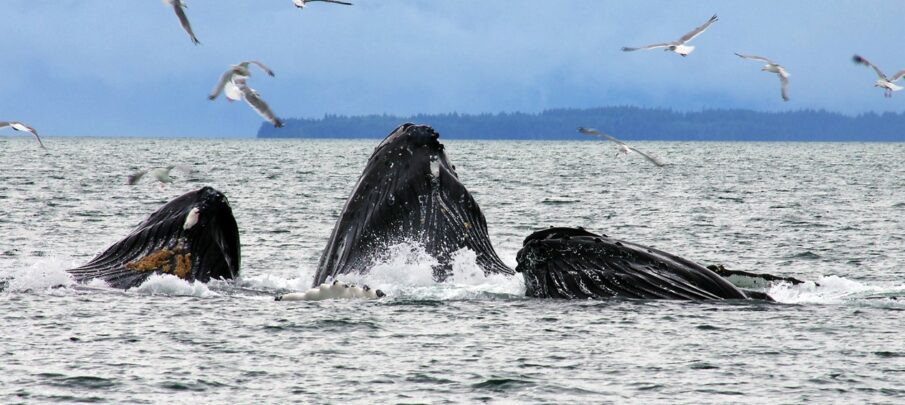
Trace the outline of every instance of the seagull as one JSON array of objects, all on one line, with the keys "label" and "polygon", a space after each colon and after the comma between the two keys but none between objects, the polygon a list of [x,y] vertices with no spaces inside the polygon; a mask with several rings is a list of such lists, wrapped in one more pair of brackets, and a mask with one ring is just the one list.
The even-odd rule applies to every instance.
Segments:
[{"label": "seagull", "polygon": [[245,61],[233,66],[221,76],[220,80],[212,92],[208,96],[209,100],[215,100],[222,90],[225,94],[226,99],[231,102],[244,98],[249,105],[261,116],[278,128],[283,126],[282,121],[277,118],[266,103],[261,99],[259,93],[247,85],[247,79],[251,75],[249,67],[250,64],[255,64],[272,77],[275,76],[272,70],[262,63],[258,61]]},{"label": "seagull", "polygon": [[333,3],[337,4],[348,5],[353,5],[352,3],[334,0],[293,0],[294,5],[298,8],[305,8],[307,3],[316,2],[320,1],[321,2]]},{"label": "seagull", "polygon": [[40,144],[41,148],[46,149],[36,130],[20,122],[14,121],[8,122],[4,121],[0,121],[0,129],[8,126],[17,131],[30,132]]},{"label": "seagull", "polygon": [[905,75],[905,70],[902,70],[896,73],[891,77],[887,78],[878,67],[859,55],[854,55],[853,60],[855,63],[864,65],[873,68],[879,78],[875,83],[874,87],[884,88],[884,97],[888,98],[892,97],[893,92],[902,90],[904,87],[894,84]]},{"label": "seagull", "polygon": [[141,178],[147,174],[149,174],[158,181],[162,183],[173,183],[173,178],[169,175],[171,170],[175,168],[187,174],[191,174],[192,170],[191,166],[177,165],[175,166],[169,166],[139,171],[128,176],[127,181],[127,185],[135,185]]},{"label": "seagull", "polygon": [[626,144],[620,140],[592,128],[579,127],[577,131],[585,135],[601,137],[601,138],[609,140],[617,144],[619,149],[616,156],[620,154],[627,154],[631,152],[637,153],[644,157],[658,167],[664,166],[665,164],[654,157]]},{"label": "seagull", "polygon": [[175,13],[179,20],[182,27],[190,37],[193,43],[196,45],[200,44],[200,42],[195,36],[192,30],[189,21],[183,9],[187,7],[183,0],[163,0],[164,4],[173,6]]},{"label": "seagull", "polygon": [[236,87],[244,98],[248,105],[252,107],[259,115],[274,125],[274,127],[279,128],[283,127],[282,121],[276,117],[269,107],[260,97],[259,93],[247,85],[245,78],[237,77],[232,80],[231,84]]},{"label": "seagull", "polygon": [[253,64],[257,66],[272,78],[276,75],[270,68],[258,61],[243,61],[238,64],[232,65],[227,71],[223,73],[219,81],[213,90],[208,96],[209,100],[214,100],[221,92],[225,90],[228,101],[235,101],[241,98],[241,93],[235,85],[231,85],[233,80],[238,77],[247,78],[252,75],[248,65]]},{"label": "seagull", "polygon": [[782,66],[764,57],[749,55],[743,55],[738,53],[734,53],[738,56],[744,59],[759,61],[766,63],[760,70],[773,73],[776,73],[780,80],[781,84],[781,94],[784,101],[789,101],[787,90],[788,84],[788,78],[790,75]]},{"label": "seagull", "polygon": [[684,57],[691,53],[695,48],[694,46],[686,45],[685,44],[704,32],[710,25],[718,20],[717,15],[713,15],[707,22],[681,37],[679,40],[672,42],[655,44],[639,47],[623,47],[622,50],[626,52],[641,50],[645,50],[661,48],[666,48],[665,51],[672,51]]}]

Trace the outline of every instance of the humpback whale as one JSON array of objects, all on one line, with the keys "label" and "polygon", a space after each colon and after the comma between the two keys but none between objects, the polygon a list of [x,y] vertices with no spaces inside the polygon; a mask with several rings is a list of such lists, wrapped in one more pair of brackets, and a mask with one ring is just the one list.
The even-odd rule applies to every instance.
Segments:
[{"label": "humpback whale", "polygon": [[518,265],[516,270],[524,275],[527,296],[540,298],[592,299],[620,298],[653,299],[707,300],[757,298],[770,299],[764,294],[750,297],[721,276],[695,263],[659,250],[589,232],[581,228],[551,228],[536,232],[526,238],[517,256]]},{"label": "humpback whale", "polygon": [[100,278],[113,287],[125,289],[140,285],[152,274],[172,274],[185,280],[206,282],[212,279],[230,279],[239,275],[240,249],[238,228],[227,199],[222,193],[210,187],[204,187],[175,198],[153,213],[127,236],[107,249],[85,265],[68,271],[78,283]]},{"label": "humpback whale", "polygon": [[438,140],[439,134],[430,127],[406,123],[395,129],[374,150],[342,211],[320,260],[313,284],[316,287],[342,274],[367,272],[390,246],[400,243],[418,243],[440,263],[432,270],[435,280],[442,281],[451,274],[450,254],[465,247],[477,253],[477,263],[486,273],[514,274],[513,270],[504,265],[490,243],[485,218],[475,200],[460,181],[454,167],[444,152],[444,147]]}]

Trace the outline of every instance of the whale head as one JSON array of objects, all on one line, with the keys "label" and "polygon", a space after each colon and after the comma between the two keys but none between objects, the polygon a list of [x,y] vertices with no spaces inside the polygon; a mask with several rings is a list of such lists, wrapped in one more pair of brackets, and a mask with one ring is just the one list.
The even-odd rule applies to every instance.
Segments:
[{"label": "whale head", "polygon": [[406,123],[396,128],[375,148],[342,211],[318,266],[313,286],[319,285],[340,274],[366,272],[387,253],[387,248],[398,243],[413,243],[421,246],[440,263],[433,268],[435,280],[443,280],[451,273],[450,254],[464,247],[477,252],[478,264],[487,272],[514,273],[501,262],[490,243],[484,216],[473,197],[459,180],[455,167],[446,155],[444,145],[440,143],[438,133],[428,126]]},{"label": "whale head", "polygon": [[587,299],[625,298],[636,299],[674,299],[695,300],[718,299],[743,299],[747,296],[726,280],[704,267],[676,256],[651,248],[592,233],[580,228],[551,228],[534,233],[526,238],[517,256],[518,265],[516,270],[524,275],[527,296],[541,298]]},{"label": "whale head", "polygon": [[239,275],[240,249],[238,228],[226,196],[211,187],[204,187],[173,199],[153,213],[127,236],[107,249],[85,265],[69,271],[78,282],[99,278],[116,288],[129,288],[139,285],[152,274],[171,274],[186,280],[207,282],[212,279],[230,279]]}]

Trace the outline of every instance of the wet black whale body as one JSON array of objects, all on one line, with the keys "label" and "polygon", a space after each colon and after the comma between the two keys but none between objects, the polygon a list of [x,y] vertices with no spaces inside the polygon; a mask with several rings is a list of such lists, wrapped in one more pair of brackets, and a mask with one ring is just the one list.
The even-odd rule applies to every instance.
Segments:
[{"label": "wet black whale body", "polygon": [[152,274],[172,274],[186,280],[206,282],[212,279],[231,279],[239,275],[240,251],[238,227],[227,199],[221,192],[209,187],[204,187],[173,199],[153,213],[127,236],[107,249],[85,265],[68,271],[78,283],[100,278],[113,288],[128,288],[138,286]]},{"label": "wet black whale body", "polygon": [[708,300],[757,298],[770,300],[765,294],[750,297],[721,276],[691,261],[651,248],[591,233],[580,228],[551,228],[536,232],[527,238],[517,256],[518,264],[516,270],[524,274],[527,296],[540,298],[593,299],[618,298],[654,299]]},{"label": "wet black whale body", "polygon": [[451,274],[451,254],[465,247],[476,253],[476,262],[486,273],[515,274],[501,261],[490,242],[485,218],[475,200],[460,181],[454,167],[446,156],[438,134],[430,127],[407,123],[395,129],[376,147],[344,207],[320,260],[313,285],[317,286],[340,275],[366,272],[386,253],[387,247],[400,243],[418,243],[440,263],[433,270],[435,279],[440,282]]}]

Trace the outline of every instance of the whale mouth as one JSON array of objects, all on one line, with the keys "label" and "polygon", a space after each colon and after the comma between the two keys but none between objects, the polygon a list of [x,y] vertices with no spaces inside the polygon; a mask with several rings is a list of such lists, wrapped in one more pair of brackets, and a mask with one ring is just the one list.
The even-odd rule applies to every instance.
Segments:
[{"label": "whale mouth", "polygon": [[479,264],[486,272],[513,274],[501,261],[491,246],[484,216],[474,199],[459,179],[454,166],[446,155],[438,133],[428,126],[406,123],[396,128],[376,147],[345,205],[320,261],[313,285],[318,286],[341,274],[368,272],[391,246],[401,243],[414,243],[425,247],[426,251],[440,262],[434,269],[434,278],[439,282],[451,274],[450,254],[462,248],[468,248],[477,253]]},{"label": "whale mouth", "polygon": [[664,299],[687,300],[744,299],[746,295],[720,276],[695,263],[658,250],[592,233],[580,228],[552,228],[534,233],[525,239],[523,247],[518,253],[516,271],[524,274],[527,296],[541,298],[590,299],[624,298],[635,299]]},{"label": "whale mouth", "polygon": [[240,249],[238,228],[226,196],[211,187],[204,187],[173,199],[153,213],[127,236],[107,249],[83,266],[68,271],[79,283],[99,278],[114,288],[131,288],[139,285],[153,274],[170,274],[185,280],[206,282],[212,279],[230,279],[239,275]]}]

